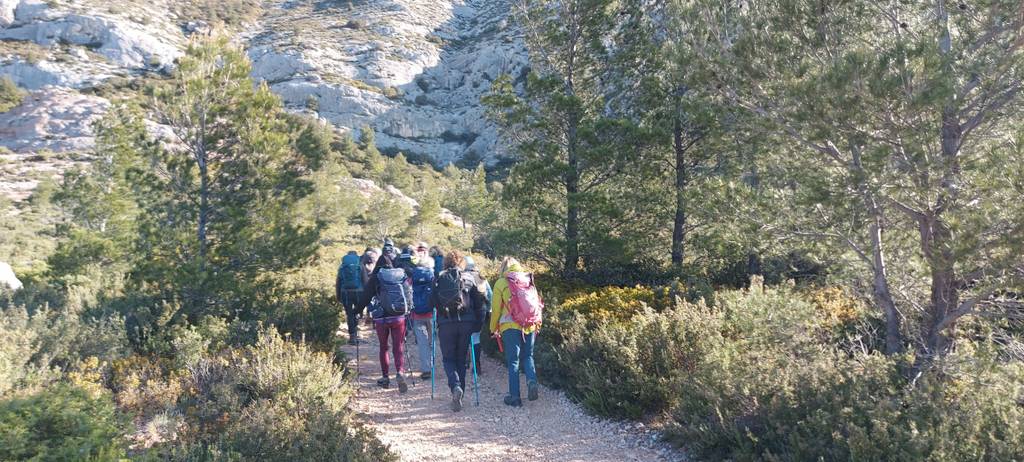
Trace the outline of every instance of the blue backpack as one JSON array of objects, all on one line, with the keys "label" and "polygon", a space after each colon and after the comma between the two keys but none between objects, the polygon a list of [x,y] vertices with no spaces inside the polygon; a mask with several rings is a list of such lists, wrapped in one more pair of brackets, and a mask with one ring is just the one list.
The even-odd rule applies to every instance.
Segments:
[{"label": "blue backpack", "polygon": [[338,270],[338,277],[341,282],[341,288],[345,290],[358,290],[362,289],[361,267],[359,255],[349,254],[344,256]]},{"label": "blue backpack", "polygon": [[442,271],[443,267],[443,263],[444,257],[440,255],[437,255],[433,257],[435,264],[434,270],[434,274],[435,278],[439,276]]},{"label": "blue backpack", "polygon": [[433,307],[430,304],[430,299],[433,287],[434,277],[434,272],[431,268],[420,266],[416,266],[412,272],[412,283],[414,308],[414,312],[418,314],[423,314],[430,313]]},{"label": "blue backpack", "polygon": [[378,280],[379,284],[378,293],[378,298],[385,317],[402,316],[408,314],[413,305],[413,296],[411,288],[407,281],[406,274],[404,270],[400,268],[382,268],[378,274]]}]

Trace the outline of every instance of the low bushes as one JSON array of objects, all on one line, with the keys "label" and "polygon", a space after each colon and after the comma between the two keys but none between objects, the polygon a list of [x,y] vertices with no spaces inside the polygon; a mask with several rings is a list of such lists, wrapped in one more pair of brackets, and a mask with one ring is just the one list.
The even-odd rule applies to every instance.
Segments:
[{"label": "low bushes", "polygon": [[182,417],[178,426],[179,440],[154,447],[152,455],[175,460],[238,458],[245,460],[314,460],[385,461],[396,459],[368,430],[353,420],[346,406],[352,392],[329,354],[312,351],[306,344],[287,341],[271,330],[262,334],[254,345],[199,360],[188,368],[188,373],[181,378],[185,391],[170,414]]},{"label": "low bushes", "polygon": [[49,460],[103,461],[118,460],[126,453],[126,445],[122,432],[123,421],[107,393],[93,394],[81,388],[66,384],[58,384],[29,395],[0,401],[0,460]]},{"label": "low bushes", "polygon": [[668,289],[654,289],[638,286],[625,288],[615,287],[609,287],[572,296],[566,299],[557,306],[559,310],[575,312],[582,315],[584,319],[615,323],[626,321],[650,308],[660,311],[672,304]]},{"label": "low bushes", "polygon": [[341,368],[335,364],[333,355],[315,350],[313,343],[287,340],[274,329],[257,329],[251,344],[231,346],[238,327],[219,318],[205,318],[190,326],[172,326],[161,335],[159,354],[133,352],[127,341],[126,326],[117,315],[94,319],[65,308],[31,312],[21,307],[0,308],[0,376],[0,460],[118,460],[127,457],[136,460],[283,460],[387,461],[396,459],[368,428],[355,421],[347,406],[352,391]]},{"label": "low bushes", "polygon": [[757,280],[748,289],[717,292],[715,306],[678,300],[658,310],[659,299],[646,289],[609,289],[571,298],[548,312],[535,355],[542,380],[561,388],[595,414],[619,418],[653,417],[668,423],[669,437],[690,449],[697,456],[710,459],[800,461],[807,460],[1019,460],[1024,457],[1024,400],[1024,365],[1000,361],[1000,353],[988,342],[965,343],[940,365],[909,382],[905,373],[912,357],[887,358],[873,351],[871,340],[858,340],[859,348],[850,348],[853,339],[869,335],[876,321],[862,302],[837,289],[798,290],[787,285],[767,289]]}]

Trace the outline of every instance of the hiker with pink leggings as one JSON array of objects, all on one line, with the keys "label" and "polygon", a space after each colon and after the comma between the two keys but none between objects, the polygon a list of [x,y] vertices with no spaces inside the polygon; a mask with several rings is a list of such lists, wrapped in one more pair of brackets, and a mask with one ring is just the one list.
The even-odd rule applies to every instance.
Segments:
[{"label": "hiker with pink leggings", "polygon": [[405,271],[400,268],[395,268],[393,261],[393,252],[389,252],[386,243],[382,255],[378,260],[376,268],[368,279],[360,303],[361,307],[368,307],[375,296],[378,302],[369,309],[380,344],[379,357],[383,376],[376,382],[383,388],[390,388],[390,365],[388,354],[390,340],[392,352],[395,362],[396,377],[400,393],[408,392],[408,388],[404,375],[406,368],[404,360],[404,343],[406,332],[406,318],[413,305],[412,289]]}]

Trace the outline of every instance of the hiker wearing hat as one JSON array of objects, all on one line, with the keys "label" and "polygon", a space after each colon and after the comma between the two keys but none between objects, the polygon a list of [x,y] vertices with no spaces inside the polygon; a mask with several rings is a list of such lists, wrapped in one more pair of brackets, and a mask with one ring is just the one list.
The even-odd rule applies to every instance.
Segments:
[{"label": "hiker wearing hat", "polygon": [[399,252],[393,240],[389,238],[386,238],[383,243],[381,250],[381,256],[387,256],[391,259],[392,263],[398,258]]}]

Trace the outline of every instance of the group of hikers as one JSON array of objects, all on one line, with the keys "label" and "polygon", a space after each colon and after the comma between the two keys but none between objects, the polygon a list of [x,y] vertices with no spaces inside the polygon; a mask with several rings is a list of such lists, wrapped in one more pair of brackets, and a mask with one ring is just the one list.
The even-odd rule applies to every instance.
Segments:
[{"label": "group of hikers", "polygon": [[379,341],[379,356],[382,375],[377,384],[385,389],[391,386],[389,349],[394,360],[396,380],[400,393],[408,392],[405,344],[409,329],[413,331],[418,350],[421,380],[434,380],[435,340],[440,347],[443,366],[452,400],[452,410],[458,412],[463,408],[463,396],[468,391],[467,372],[472,365],[474,385],[480,372],[480,337],[483,332],[494,337],[505,357],[509,376],[508,394],[503,402],[512,407],[522,406],[519,377],[520,370],[527,376],[527,399],[538,400],[539,390],[533,356],[534,345],[543,307],[531,274],[526,272],[518,261],[511,257],[503,258],[498,278],[493,286],[480,274],[472,257],[455,250],[444,253],[441,248],[424,242],[404,247],[400,252],[391,239],[385,239],[381,248],[368,247],[362,255],[353,250],[343,257],[336,276],[336,299],[344,307],[350,344],[359,346],[359,323],[364,311],[369,313]]}]

